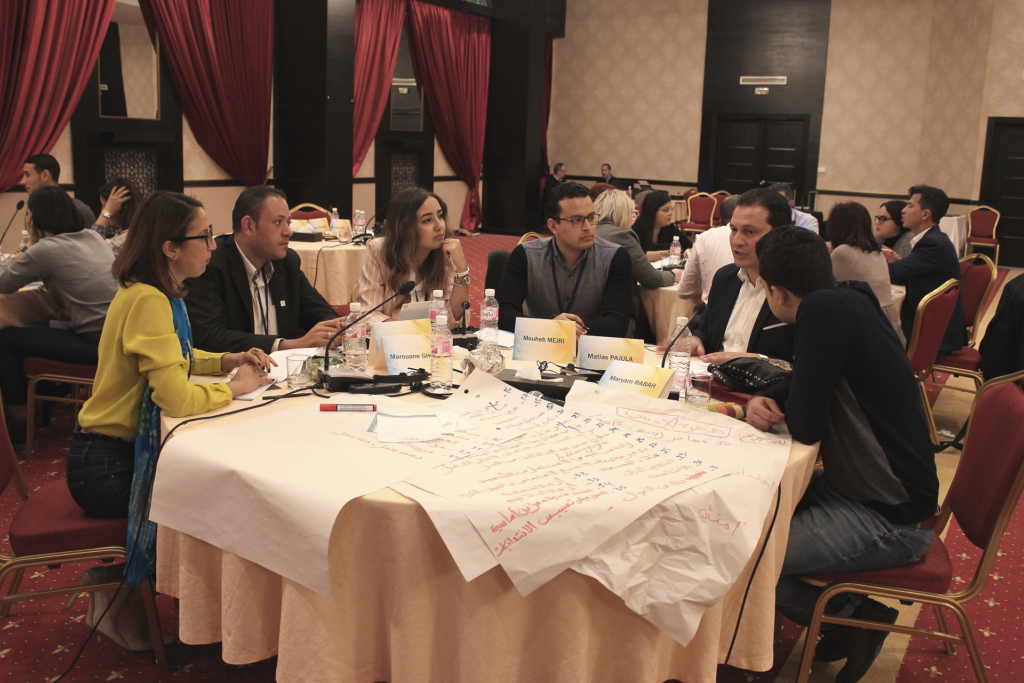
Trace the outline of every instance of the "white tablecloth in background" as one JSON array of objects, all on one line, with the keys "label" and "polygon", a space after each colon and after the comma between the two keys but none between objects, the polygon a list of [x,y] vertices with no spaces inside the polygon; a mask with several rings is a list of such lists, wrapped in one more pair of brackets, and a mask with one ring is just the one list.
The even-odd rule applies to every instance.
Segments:
[{"label": "white tablecloth in background", "polygon": [[962,256],[966,242],[967,230],[967,217],[963,215],[951,215],[941,219],[939,225],[940,229],[949,237],[957,251],[958,256]]},{"label": "white tablecloth in background", "polygon": [[[308,279],[331,305],[349,304],[353,288],[357,284],[366,248],[361,245],[340,245],[335,241],[307,242],[290,241],[289,245],[300,257],[301,269]],[[320,254],[319,265],[316,258]]]}]

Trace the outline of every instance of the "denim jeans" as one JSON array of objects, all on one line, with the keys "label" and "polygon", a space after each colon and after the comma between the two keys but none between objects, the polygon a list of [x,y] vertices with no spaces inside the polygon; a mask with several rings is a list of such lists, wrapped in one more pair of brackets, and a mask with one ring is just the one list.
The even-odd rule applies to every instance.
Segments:
[{"label": "denim jeans", "polygon": [[95,433],[82,432],[80,427],[76,427],[70,445],[66,474],[68,488],[73,499],[88,515],[103,518],[124,518],[128,516],[129,501],[134,470],[135,442]]},{"label": "denim jeans", "polygon": [[[931,546],[934,530],[921,530],[918,525],[903,525],[892,523],[879,513],[834,491],[825,481],[823,469],[814,471],[811,482],[792,519],[785,558],[776,593],[776,608],[786,617],[803,626],[809,625],[821,589],[802,582],[797,576],[820,572],[863,571],[897,566],[917,562]],[[826,614],[847,616],[855,605],[849,594],[834,597],[826,607]]]}]

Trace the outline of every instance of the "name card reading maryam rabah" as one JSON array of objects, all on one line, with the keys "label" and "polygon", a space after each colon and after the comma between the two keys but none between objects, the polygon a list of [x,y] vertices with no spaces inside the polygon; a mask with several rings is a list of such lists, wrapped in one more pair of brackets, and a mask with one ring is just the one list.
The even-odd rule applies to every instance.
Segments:
[{"label": "name card reading maryam rabah", "polygon": [[575,345],[576,339],[575,330],[576,322],[564,320],[552,320],[520,317],[516,320],[513,351],[513,360],[535,361],[543,360],[559,364],[565,364],[573,362],[575,355]]},{"label": "name card reading maryam rabah", "polygon": [[611,363],[598,383],[601,387],[621,389],[629,392],[638,393],[654,398],[666,398],[671,391],[671,384],[675,371],[670,368],[662,368],[617,360]]},{"label": "name card reading maryam rabah", "polygon": [[643,340],[594,336],[588,334],[579,337],[579,368],[594,370],[605,370],[615,360],[643,364],[644,360],[644,353]]}]

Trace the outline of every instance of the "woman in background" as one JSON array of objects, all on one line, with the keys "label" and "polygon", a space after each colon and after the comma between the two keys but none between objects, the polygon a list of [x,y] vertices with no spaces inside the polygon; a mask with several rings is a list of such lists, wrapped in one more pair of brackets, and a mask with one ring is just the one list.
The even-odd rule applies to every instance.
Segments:
[{"label": "woman in background", "polygon": [[892,301],[891,286],[887,263],[872,232],[871,217],[865,206],[855,202],[837,203],[831,210],[826,224],[832,245],[831,260],[836,281],[858,280],[867,283],[872,289],[884,313],[905,347],[906,340],[902,332],[899,313]]},{"label": "woman in background", "polygon": [[105,184],[98,189],[103,208],[92,227],[92,229],[105,239],[114,252],[115,256],[120,252],[127,236],[126,232],[143,198],[141,193],[133,181],[127,178],[119,177]]},{"label": "woman in background", "polygon": [[894,200],[882,204],[875,218],[874,232],[883,245],[897,253],[901,258],[907,256],[911,252],[913,233],[908,229],[903,227],[902,212],[907,202],[898,200]]},{"label": "woman in background", "polygon": [[404,303],[430,301],[434,290],[443,290],[449,309],[448,326],[453,329],[463,317],[462,303],[468,301],[469,270],[460,242],[446,226],[447,206],[438,195],[419,188],[409,188],[398,193],[390,200],[386,221],[386,236],[368,242],[354,301],[362,305],[362,311],[366,312],[397,292],[401,284],[411,280],[416,282],[416,288],[409,294],[398,297],[368,317],[367,323],[397,319]]},{"label": "woman in background", "polygon": [[676,226],[673,220],[673,204],[667,192],[653,191],[643,199],[639,216],[633,228],[636,232],[641,246],[650,261],[655,262],[669,256],[669,249],[674,237],[679,237],[683,252],[691,247],[692,243]]}]

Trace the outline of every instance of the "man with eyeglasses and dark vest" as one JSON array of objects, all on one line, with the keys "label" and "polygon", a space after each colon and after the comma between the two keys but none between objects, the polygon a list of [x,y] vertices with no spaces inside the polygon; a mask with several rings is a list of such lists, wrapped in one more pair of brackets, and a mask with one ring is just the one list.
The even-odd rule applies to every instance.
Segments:
[{"label": "man with eyeglasses and dark vest", "polygon": [[[588,333],[608,337],[625,337],[630,319],[633,285],[629,255],[624,248],[596,237],[597,218],[588,189],[579,183],[569,182],[554,187],[546,203],[547,227],[554,237],[531,241],[517,246],[510,256],[498,296],[500,329],[514,332],[516,319],[520,316],[575,321],[577,336]],[[524,302],[528,313],[524,314]]]}]

